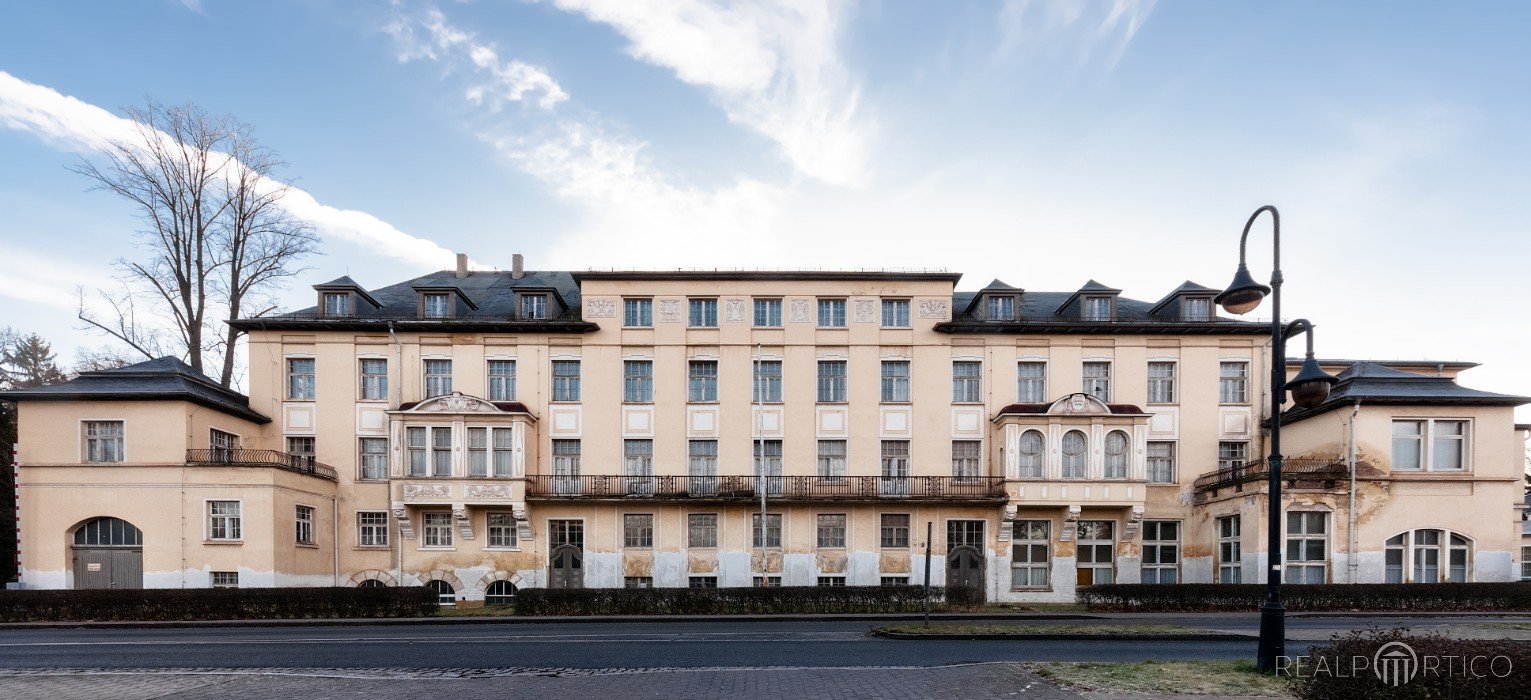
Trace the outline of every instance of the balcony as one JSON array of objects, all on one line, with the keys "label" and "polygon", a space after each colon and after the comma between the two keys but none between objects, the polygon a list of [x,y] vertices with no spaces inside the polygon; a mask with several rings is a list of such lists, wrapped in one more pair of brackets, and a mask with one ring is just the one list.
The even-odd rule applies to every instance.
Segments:
[{"label": "balcony", "polygon": [[270,467],[330,480],[337,481],[337,474],[334,468],[316,461],[311,457],[272,450],[261,450],[213,448],[209,449],[188,449],[186,456],[186,465],[194,466]]},{"label": "balcony", "polygon": [[743,502],[759,501],[762,487],[768,500],[805,502],[842,501],[876,502],[881,501],[1006,501],[1004,479],[996,477],[942,477],[926,476],[904,477],[804,477],[720,476],[716,477],[581,475],[577,476],[529,475],[527,479],[527,498],[539,500],[583,499],[588,500],[736,501]]},{"label": "balcony", "polygon": [[[1332,458],[1288,458],[1283,460],[1282,473],[1284,483],[1303,482],[1330,482],[1349,479],[1349,470],[1345,462]],[[1267,460],[1256,460],[1237,467],[1226,468],[1204,474],[1194,481],[1193,488],[1199,495],[1206,492],[1212,492],[1229,487],[1239,487],[1252,482],[1262,483],[1268,479],[1270,470]]]}]

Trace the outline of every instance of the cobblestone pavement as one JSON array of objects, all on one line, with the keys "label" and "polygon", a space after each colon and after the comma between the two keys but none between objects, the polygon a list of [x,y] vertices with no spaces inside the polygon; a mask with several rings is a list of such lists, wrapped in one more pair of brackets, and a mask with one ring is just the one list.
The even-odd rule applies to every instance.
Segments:
[{"label": "cobblestone pavement", "polygon": [[1016,663],[979,663],[923,667],[904,666],[814,667],[729,667],[625,669],[276,669],[54,669],[0,670],[0,697],[9,700],[160,700],[213,697],[284,700],[295,698],[413,698],[449,696],[456,700],[563,695],[614,698],[826,698],[831,700],[925,698],[1030,698],[1054,700],[1083,697],[1044,682]]}]

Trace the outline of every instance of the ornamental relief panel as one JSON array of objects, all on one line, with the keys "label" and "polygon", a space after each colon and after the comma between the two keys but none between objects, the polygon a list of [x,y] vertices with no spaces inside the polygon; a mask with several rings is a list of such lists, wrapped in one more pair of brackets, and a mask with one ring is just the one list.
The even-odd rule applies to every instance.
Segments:
[{"label": "ornamental relief panel", "polygon": [[671,323],[677,323],[682,321],[682,302],[678,299],[660,299],[657,305],[657,319],[660,322]]},{"label": "ornamental relief panel", "polygon": [[586,300],[584,318],[614,318],[616,314],[616,304],[614,300],[609,298],[596,298]]},{"label": "ornamental relief panel", "polygon": [[858,323],[870,323],[876,320],[876,301],[868,299],[855,300],[855,305],[854,320]]},{"label": "ornamental relief panel", "polygon": [[724,302],[724,320],[727,322],[741,322],[745,321],[745,300],[739,299],[729,299]]},{"label": "ornamental relief panel", "polygon": [[932,319],[945,320],[948,316],[948,300],[940,299],[924,299],[919,301],[919,317],[923,319]]},{"label": "ornamental relief panel", "polygon": [[811,302],[806,299],[792,299],[790,305],[790,321],[794,323],[805,323],[810,321]]},{"label": "ornamental relief panel", "polygon": [[470,499],[508,499],[512,497],[511,487],[507,484],[470,484],[465,487],[466,497]]},{"label": "ornamental relief panel", "polygon": [[448,498],[452,497],[452,489],[450,484],[435,484],[407,483],[403,486],[403,493],[406,500]]}]

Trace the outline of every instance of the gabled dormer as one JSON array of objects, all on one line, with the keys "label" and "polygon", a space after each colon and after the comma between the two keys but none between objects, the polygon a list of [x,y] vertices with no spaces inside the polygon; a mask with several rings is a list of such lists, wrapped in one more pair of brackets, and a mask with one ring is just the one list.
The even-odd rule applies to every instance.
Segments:
[{"label": "gabled dormer", "polygon": [[1109,322],[1117,320],[1117,298],[1121,290],[1108,287],[1092,279],[1069,297],[1055,312],[1057,316],[1077,319],[1084,322]]},{"label": "gabled dormer", "polygon": [[461,288],[451,285],[417,285],[412,287],[418,294],[418,318],[426,320],[446,320],[458,318],[464,309],[477,310],[478,306]]},{"label": "gabled dormer", "polygon": [[994,279],[985,287],[976,293],[964,313],[974,318],[986,321],[1000,322],[1013,321],[1019,319],[1020,299],[1025,290],[1007,284],[998,279]]},{"label": "gabled dormer", "polygon": [[539,286],[517,287],[515,289],[515,316],[518,320],[529,321],[540,321],[560,318],[568,308],[567,304],[556,288]]},{"label": "gabled dormer", "polygon": [[1188,280],[1157,302],[1150,312],[1150,316],[1158,320],[1177,322],[1210,322],[1216,319],[1213,298],[1219,291],[1195,283]]},{"label": "gabled dormer", "polygon": [[363,315],[367,312],[381,308],[381,304],[357,283],[348,276],[343,276],[330,282],[314,285],[317,295],[317,307],[319,315],[328,318],[343,318]]}]

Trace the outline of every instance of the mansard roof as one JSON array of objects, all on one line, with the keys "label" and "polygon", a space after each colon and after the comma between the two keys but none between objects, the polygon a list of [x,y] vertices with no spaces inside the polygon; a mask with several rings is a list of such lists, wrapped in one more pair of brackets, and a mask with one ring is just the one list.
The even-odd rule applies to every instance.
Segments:
[{"label": "mansard roof", "polygon": [[177,358],[167,356],[119,368],[85,372],[66,382],[33,388],[0,392],[0,399],[11,401],[57,400],[184,400],[258,423],[270,423],[270,418],[251,409],[247,396],[221,386]]},{"label": "mansard roof", "polygon": [[1340,373],[1328,399],[1322,404],[1312,409],[1293,408],[1282,414],[1283,424],[1293,423],[1327,412],[1355,404],[1401,406],[1424,405],[1489,406],[1516,406],[1531,403],[1531,398],[1487,392],[1461,386],[1449,377],[1428,376],[1404,371],[1373,362],[1358,361]]},{"label": "mansard roof", "polygon": [[1177,318],[1165,318],[1152,313],[1159,303],[1138,300],[1116,295],[1114,320],[1082,320],[1078,313],[1068,311],[1070,303],[1083,292],[1116,293],[1113,289],[1092,280],[1079,290],[1067,292],[1022,291],[1018,293],[1014,321],[991,321],[977,316],[976,302],[987,292],[956,292],[953,297],[953,310],[959,310],[950,321],[937,324],[935,330],[948,333],[1004,334],[1059,333],[1103,334],[1114,333],[1233,334],[1267,334],[1271,331],[1268,322],[1248,321],[1214,316],[1210,321],[1182,321]]}]

